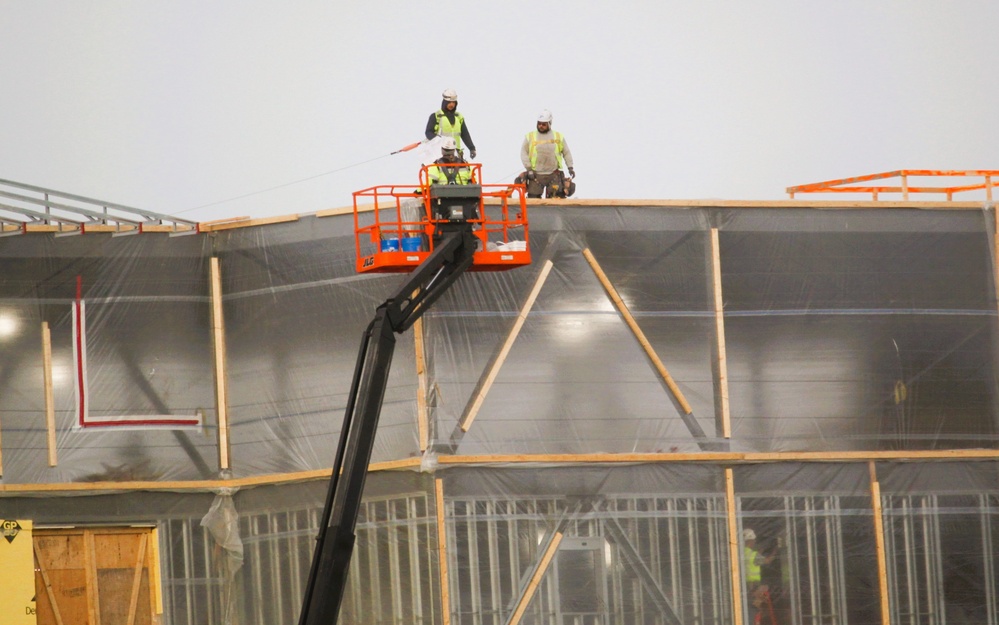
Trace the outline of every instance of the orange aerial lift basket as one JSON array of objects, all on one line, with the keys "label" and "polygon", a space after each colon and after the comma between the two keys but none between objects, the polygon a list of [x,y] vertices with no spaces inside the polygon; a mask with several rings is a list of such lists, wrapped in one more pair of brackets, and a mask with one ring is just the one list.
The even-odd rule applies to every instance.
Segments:
[{"label": "orange aerial lift basket", "polygon": [[481,164],[461,165],[470,184],[431,184],[429,171],[434,165],[421,168],[419,185],[381,185],[354,192],[353,197],[357,272],[366,273],[408,273],[421,264],[434,249],[437,231],[442,225],[460,221],[472,224],[472,232],[479,242],[469,271],[493,271],[510,269],[530,264],[527,212],[524,185],[481,184]]}]

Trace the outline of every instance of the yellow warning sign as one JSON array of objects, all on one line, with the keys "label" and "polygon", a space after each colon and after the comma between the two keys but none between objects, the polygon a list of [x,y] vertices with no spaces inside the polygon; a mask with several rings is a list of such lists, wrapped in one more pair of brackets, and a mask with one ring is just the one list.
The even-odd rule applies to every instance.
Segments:
[{"label": "yellow warning sign", "polygon": [[0,520],[0,623],[14,625],[36,625],[35,582],[32,535],[32,522],[27,520]]}]

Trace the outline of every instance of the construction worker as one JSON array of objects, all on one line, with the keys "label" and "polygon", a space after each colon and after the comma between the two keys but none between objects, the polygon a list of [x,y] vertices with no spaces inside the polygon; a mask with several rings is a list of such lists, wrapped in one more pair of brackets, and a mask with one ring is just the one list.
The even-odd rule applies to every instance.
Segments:
[{"label": "construction worker", "polygon": [[[522,177],[527,186],[527,197],[566,197],[572,195],[576,185],[571,181],[575,176],[572,156],[564,136],[560,133],[552,130],[553,115],[547,108],[538,117],[535,130],[526,135],[521,147],[521,160],[526,170]],[[567,166],[569,177],[568,181],[562,171],[563,166]]]},{"label": "construction worker", "polygon": [[462,142],[469,148],[469,157],[474,160],[476,156],[476,150],[463,115],[457,112],[458,102],[456,92],[451,88],[443,90],[441,108],[430,115],[425,131],[425,135],[428,140],[432,139],[436,136],[449,137],[454,140],[459,156],[463,155]]},{"label": "construction worker", "polygon": [[430,184],[461,185],[470,184],[472,176],[471,169],[465,165],[466,161],[458,153],[456,141],[450,137],[445,137],[442,141],[442,156],[434,162],[434,164],[427,168],[428,179]]},{"label": "construction worker", "polygon": [[758,614],[761,612],[765,596],[769,589],[767,585],[762,583],[762,567],[773,562],[775,554],[764,555],[756,549],[756,535],[754,530],[750,528],[745,528],[742,533],[744,545],[743,556],[743,573],[746,584],[747,598],[754,609],[749,612]]}]

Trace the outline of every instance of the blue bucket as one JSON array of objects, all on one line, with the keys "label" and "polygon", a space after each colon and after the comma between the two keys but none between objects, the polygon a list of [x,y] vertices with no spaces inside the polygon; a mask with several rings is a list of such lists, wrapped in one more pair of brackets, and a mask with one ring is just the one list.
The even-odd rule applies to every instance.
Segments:
[{"label": "blue bucket", "polygon": [[399,247],[399,239],[394,237],[381,240],[381,252],[398,252],[400,248]]},{"label": "blue bucket", "polygon": [[418,236],[413,237],[406,237],[402,238],[401,243],[402,251],[407,252],[418,252],[422,250],[422,237]]}]

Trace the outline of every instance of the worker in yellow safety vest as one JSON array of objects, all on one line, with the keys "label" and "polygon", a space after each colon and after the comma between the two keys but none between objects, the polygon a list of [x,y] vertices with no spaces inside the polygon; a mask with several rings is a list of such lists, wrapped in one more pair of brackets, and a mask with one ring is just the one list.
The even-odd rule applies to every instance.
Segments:
[{"label": "worker in yellow safety vest", "polygon": [[455,90],[448,88],[442,94],[442,101],[440,109],[430,115],[425,131],[425,137],[429,140],[436,136],[449,137],[454,140],[459,156],[463,155],[462,142],[469,148],[469,157],[474,160],[476,156],[476,148],[470,136],[467,123],[463,115],[457,111],[458,100]]},{"label": "worker in yellow safety vest", "polygon": [[[521,160],[526,170],[518,180],[526,184],[528,197],[556,197],[563,198],[572,195],[576,188],[572,180],[575,176],[572,155],[564,136],[560,133],[552,130],[553,115],[547,108],[538,117],[535,130],[526,135],[521,147]],[[564,174],[562,169],[566,165],[568,169],[568,179]]]},{"label": "worker in yellow safety vest", "polygon": [[749,612],[762,610],[763,596],[769,589],[767,585],[762,583],[762,566],[772,563],[776,554],[764,555],[756,550],[756,535],[754,530],[750,528],[745,528],[742,533],[744,546],[742,567],[746,586],[747,598],[754,609]]},{"label": "worker in yellow safety vest", "polygon": [[442,156],[427,168],[428,180],[430,184],[445,185],[465,185],[472,182],[472,172],[458,152],[455,140],[447,136],[442,142]]}]

